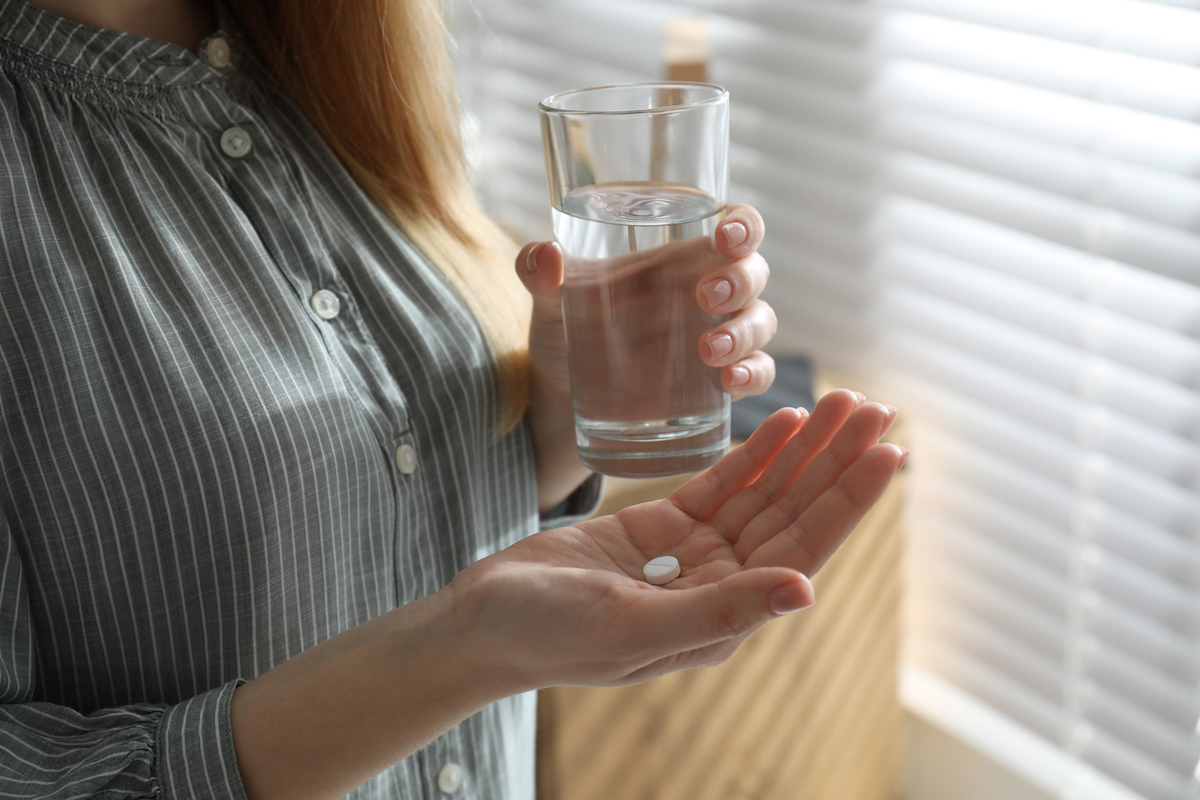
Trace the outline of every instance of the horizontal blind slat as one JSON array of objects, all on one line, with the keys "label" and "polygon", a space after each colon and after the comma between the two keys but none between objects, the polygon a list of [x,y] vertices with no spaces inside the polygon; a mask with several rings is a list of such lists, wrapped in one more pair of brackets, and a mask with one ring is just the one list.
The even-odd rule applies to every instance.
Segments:
[{"label": "horizontal blind slat", "polygon": [[1009,676],[973,655],[946,643],[937,653],[937,666],[934,671],[991,705],[1029,726],[1032,730],[1063,747],[1070,739],[1071,749],[1080,751],[1081,757],[1092,766],[1147,797],[1165,800],[1191,800],[1189,778],[1147,757],[1127,744],[1092,726],[1076,725],[1067,732],[1064,715],[1053,712],[1046,701],[1038,697]]},{"label": "horizontal blind slat", "polygon": [[1022,33],[1012,32],[925,14],[898,11],[884,16],[871,48],[886,57],[914,59],[1060,93],[1103,101],[1107,104],[1190,121],[1200,116],[1200,69]]},{"label": "horizontal blind slat", "polygon": [[1200,558],[1188,540],[1105,509],[1107,515],[1118,516],[1115,527],[1133,530],[1140,548],[1129,546],[1128,539],[1101,525],[1093,525],[1083,512],[1091,503],[1082,497],[1076,511],[1068,507],[1067,516],[1049,520],[1030,514],[998,495],[970,483],[971,475],[963,480],[947,477],[935,487],[924,487],[920,495],[926,512],[1001,541],[1016,540],[1014,547],[1023,547],[1047,565],[1063,570],[1068,568],[1067,544],[1063,541],[1069,531],[1086,540],[1088,547],[1097,548],[1130,565],[1137,565],[1189,597],[1200,592]]},{"label": "horizontal blind slat", "polygon": [[1200,286],[1200,237],[1172,228],[1138,220],[1114,211],[1105,210],[913,154],[893,153],[888,159],[888,167],[881,177],[885,190],[951,208],[970,215],[1100,256],[1106,257]]},{"label": "horizontal blind slat", "polygon": [[751,60],[733,57],[713,65],[714,79],[730,88],[734,108],[749,106],[841,135],[872,140],[879,115],[918,112],[1028,138],[1032,142],[1061,147],[1111,162],[1125,162],[1173,175],[1198,177],[1200,169],[1200,143],[1195,142],[1197,123],[1019,84],[932,63],[899,58],[862,62],[871,65],[868,78],[864,74],[865,67],[851,68],[853,57],[830,58],[823,69],[801,70],[784,84],[773,78],[770,71]]},{"label": "horizontal blind slat", "polygon": [[1171,332],[1115,314],[1086,302],[1045,291],[1008,277],[938,253],[902,243],[883,246],[875,264],[885,279],[1010,325],[1124,365],[1129,368],[1184,387],[1195,388],[1200,381],[1200,340]]},{"label": "horizontal blind slat", "polygon": [[1143,796],[1130,790],[1108,776],[1068,755],[1058,743],[1059,738],[1041,736],[1016,724],[1010,717],[976,695],[965,691],[942,676],[914,664],[902,667],[899,682],[901,701],[908,708],[970,744],[1051,795],[1060,792],[1064,786],[1073,786],[1080,796],[1095,800],[1146,800]]},{"label": "horizontal blind slat", "polygon": [[1200,177],[1200,143],[1194,123],[1012,83],[928,63],[899,60],[885,64],[872,87],[872,97],[879,103],[898,108],[920,109],[1021,134],[1105,157],[1137,164],[1183,176]]},{"label": "horizontal blind slat", "polygon": [[[995,431],[955,430],[952,444],[950,432],[935,432],[931,429],[925,433],[929,440],[923,446],[938,449],[939,458],[950,460],[968,453],[973,457],[984,452],[1022,485],[1039,487],[1037,496],[1029,498],[1031,506],[1036,501],[1043,518],[1056,524],[1061,520],[1070,520],[1071,504],[1090,498],[1102,499],[1104,512],[1120,513],[1183,536],[1193,536],[1197,523],[1197,506],[1195,496],[1166,487],[1139,476],[1131,470],[1112,467],[1112,473],[1088,474],[1097,462],[1086,456],[1079,458],[1077,453],[1059,443],[1049,444],[1036,452],[1054,463],[1041,463],[1016,447],[1000,449],[990,447],[996,436]],[[1118,492],[1122,481],[1128,482],[1163,505],[1158,507],[1132,492]]]},{"label": "horizontal blind slat", "polygon": [[897,393],[912,413],[937,418],[944,430],[969,436],[971,427],[982,424],[994,430],[1003,430],[1018,423],[1033,436],[1046,436],[1052,441],[1074,444],[1083,453],[1093,452],[1112,457],[1128,467],[1187,491],[1195,491],[1200,467],[1200,448],[1141,424],[1137,419],[1116,416],[1098,408],[1080,408],[1078,403],[1048,391],[1042,386],[1021,383],[1010,373],[998,369],[979,376],[988,365],[974,364],[975,374],[964,374],[950,386],[947,381],[937,382],[909,373],[891,379]]},{"label": "horizontal blind slat", "polygon": [[[928,521],[929,541],[914,546],[914,551],[938,560],[938,570],[917,569],[932,589],[925,598],[916,600],[916,607],[942,608],[955,605],[953,598],[943,598],[941,574],[952,569],[962,570],[1004,596],[1025,596],[1032,606],[1042,609],[1052,619],[1064,620],[1072,613],[1086,612],[1081,618],[1086,623],[1079,631],[1121,649],[1151,672],[1169,676],[1171,682],[1194,687],[1200,672],[1200,658],[1194,653],[1194,638],[1164,625],[1158,619],[1144,615],[1111,600],[1089,584],[1071,585],[1075,573],[1067,561],[1070,555],[1066,544],[1061,541],[1038,548],[1021,549],[1021,537],[1011,528],[994,538],[979,528],[941,514],[936,507],[924,501],[920,506]],[[1049,563],[1036,557],[1038,552],[1048,552],[1058,557],[1060,564]],[[1080,592],[1087,597],[1075,611],[1070,597]],[[1019,582],[1005,573],[1005,569],[1020,570]]]},{"label": "horizontal blind slat", "polygon": [[[921,626],[940,615],[940,609],[951,603],[955,609],[976,618],[975,624],[984,628],[992,626],[1009,631],[1010,635],[1030,642],[1048,659],[1063,661],[1066,657],[1065,644],[1069,631],[1063,618],[1033,604],[1004,585],[980,582],[973,576],[956,571],[943,570],[937,577],[937,596],[927,597],[910,608],[914,635],[929,635]],[[1127,698],[1177,731],[1179,736],[1186,738],[1195,733],[1196,722],[1200,717],[1200,697],[1194,687],[1133,658],[1109,642],[1084,633],[1076,644],[1083,674],[1109,691]]]},{"label": "horizontal blind slat", "polygon": [[[1159,59],[1191,64],[1200,63],[1200,15],[1183,9],[1152,5],[1134,0],[883,0],[883,6],[900,8],[964,20],[991,27],[1015,31]],[[1181,5],[1197,6],[1189,0]]]},{"label": "horizontal blind slat", "polygon": [[880,300],[875,312],[880,324],[891,326],[895,333],[880,345],[888,358],[904,359],[897,363],[907,365],[910,351],[917,361],[929,347],[947,346],[1036,380],[1044,385],[1127,416],[1142,419],[1148,424],[1189,440],[1195,440],[1200,423],[1200,404],[1194,391],[1028,333],[1006,324],[974,314],[929,296],[894,287]]},{"label": "horizontal blind slat", "polygon": [[1098,208],[1106,208],[1192,233],[1200,230],[1200,182],[1078,151],[1077,149],[1039,142],[1019,135],[991,130],[976,124],[920,113],[899,112],[880,115],[876,140],[888,146],[1085,203]]},{"label": "horizontal blind slat", "polygon": [[875,219],[876,236],[910,242],[955,257],[1150,324],[1154,324],[1196,338],[1200,331],[1200,287],[1167,278],[965,215],[958,211],[909,198],[895,197],[885,199]]},{"label": "horizontal blind slat", "polygon": [[1026,637],[992,626],[956,606],[940,615],[938,638],[954,642],[956,647],[1006,674],[1011,679],[1026,686],[1052,703],[1060,700],[1064,692],[1075,690],[1076,713],[1089,724],[1105,731],[1130,751],[1138,753],[1146,762],[1184,782],[1191,774],[1200,755],[1200,737],[1196,736],[1194,723],[1186,729],[1181,729],[1141,710],[1138,706],[1102,685],[1088,681],[1076,687],[1067,687],[1066,669],[1061,658],[1049,657],[1030,648]]}]

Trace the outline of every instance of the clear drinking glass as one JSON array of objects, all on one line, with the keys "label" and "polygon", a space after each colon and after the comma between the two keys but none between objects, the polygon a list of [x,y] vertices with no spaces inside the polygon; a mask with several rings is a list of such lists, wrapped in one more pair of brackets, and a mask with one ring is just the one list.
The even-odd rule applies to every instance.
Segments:
[{"label": "clear drinking glass", "polygon": [[565,255],[563,307],[577,440],[582,461],[596,471],[617,477],[648,477],[682,474],[711,466],[728,449],[730,404],[717,368],[706,366],[700,358],[699,337],[725,318],[702,311],[697,300],[697,283],[722,263],[716,259],[712,236],[727,211],[728,93],[718,85],[700,83],[666,82],[616,85],[573,90],[547,98],[539,104],[556,238]]}]

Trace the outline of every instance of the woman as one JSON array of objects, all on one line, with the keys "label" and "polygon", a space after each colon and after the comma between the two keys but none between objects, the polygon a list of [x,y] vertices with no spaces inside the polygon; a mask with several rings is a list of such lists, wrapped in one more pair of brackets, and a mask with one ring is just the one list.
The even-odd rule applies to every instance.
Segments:
[{"label": "woman", "polygon": [[[0,550],[0,794],[6,797],[409,798],[459,793],[482,798],[532,797],[533,689],[558,683],[616,684],[722,660],[759,624],[813,602],[808,579],[879,495],[904,458],[902,449],[875,443],[896,412],[845,390],[827,395],[810,416],[782,409],[744,446],[666,500],[563,528],[592,509],[599,486],[575,458],[557,298],[562,254],[552,245],[525,247],[513,268],[496,269],[512,252],[470,199],[454,129],[450,79],[433,4],[421,2],[236,3],[219,16],[203,1],[0,0]],[[762,348],[775,329],[772,313],[757,297],[766,279],[758,214],[736,207],[712,243],[720,262],[696,300],[732,317],[700,344],[735,396],[764,391],[774,375]],[[669,553],[679,556],[685,573],[663,590],[635,579],[646,558]]]}]

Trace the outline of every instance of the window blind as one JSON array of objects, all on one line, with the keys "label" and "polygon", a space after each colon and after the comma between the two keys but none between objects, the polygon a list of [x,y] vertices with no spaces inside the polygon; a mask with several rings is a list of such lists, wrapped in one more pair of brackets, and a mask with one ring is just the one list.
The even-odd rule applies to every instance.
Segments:
[{"label": "window blind", "polygon": [[782,320],[775,350],[804,352],[901,404],[914,438],[902,700],[912,709],[1061,798],[1200,798],[1200,218],[1200,0],[504,0],[457,9],[458,58],[474,168],[488,208],[524,239],[550,238],[536,102],[567,87],[662,78],[662,30],[680,16],[704,19],[711,49],[710,78],[731,90],[731,197],[757,205],[769,224],[763,251],[774,271],[767,297]]}]

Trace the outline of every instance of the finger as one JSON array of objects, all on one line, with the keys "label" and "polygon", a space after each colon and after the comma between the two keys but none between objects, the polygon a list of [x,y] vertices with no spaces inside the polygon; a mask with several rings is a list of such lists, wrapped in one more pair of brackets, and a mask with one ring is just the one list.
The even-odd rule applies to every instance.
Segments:
[{"label": "finger", "polygon": [[799,431],[808,413],[802,409],[782,408],[770,415],[744,443],[734,448],[717,463],[705,472],[688,481],[669,496],[668,500],[692,519],[706,521],[734,494],[757,479],[783,446]]},{"label": "finger", "polygon": [[727,366],[764,347],[776,333],[778,323],[773,308],[763,300],[756,300],[748,307],[734,314],[730,319],[704,334],[700,339],[699,350],[702,361],[711,366]]},{"label": "finger", "polygon": [[746,307],[758,298],[766,286],[770,273],[766,260],[756,252],[747,257],[736,260],[707,276],[697,285],[697,299],[702,309],[713,314],[729,313]]},{"label": "finger", "polygon": [[771,619],[812,605],[816,598],[811,584],[804,574],[781,567],[764,568],[738,571],[720,581],[686,589],[667,589],[651,593],[641,598],[642,616],[622,646],[627,652],[657,659],[673,654],[691,651],[744,636]]},{"label": "finger", "polygon": [[787,566],[810,575],[819,570],[882,495],[908,454],[906,449],[892,443],[880,443],[869,448],[824,492],[793,523],[755,551],[746,563],[747,567],[772,565]]},{"label": "finger", "polygon": [[815,453],[809,462],[788,486],[773,485],[768,489],[775,498],[774,502],[747,523],[735,545],[735,551],[743,562],[763,544],[790,525],[854,463],[862,453],[877,442],[891,419],[888,408],[877,403],[865,403],[854,411],[833,437],[828,446]]},{"label": "finger", "polygon": [[564,262],[563,253],[557,242],[534,242],[525,245],[518,254],[515,260],[515,269],[521,281],[537,302],[540,300],[558,303],[564,272]]},{"label": "finger", "polygon": [[731,399],[735,401],[750,396],[754,396],[764,393],[773,383],[776,373],[775,359],[762,351],[758,351],[732,365],[725,367],[721,374],[722,385],[731,395]]},{"label": "finger", "polygon": [[729,206],[728,212],[714,236],[714,243],[721,254],[733,259],[743,258],[756,251],[765,236],[765,223],[757,210],[750,206],[742,204],[734,204]]},{"label": "finger", "polygon": [[[846,388],[826,393],[815,405],[812,415],[771,461],[769,465],[756,480],[720,506],[711,517],[711,522],[730,542],[735,543],[746,535],[746,527],[758,516],[779,499],[816,455],[825,449],[853,412],[861,403],[858,395]],[[782,529],[781,524],[770,533]]]}]

